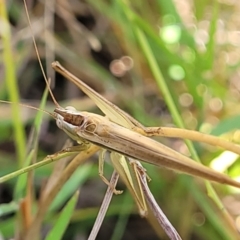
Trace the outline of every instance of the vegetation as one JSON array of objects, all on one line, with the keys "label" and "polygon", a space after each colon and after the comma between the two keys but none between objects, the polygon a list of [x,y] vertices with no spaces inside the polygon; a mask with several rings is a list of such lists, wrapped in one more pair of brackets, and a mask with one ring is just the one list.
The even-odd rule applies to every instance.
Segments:
[{"label": "vegetation", "polygon": [[[240,112],[239,56],[240,36],[238,31],[239,13],[237,1],[174,1],[170,0],[144,1],[102,0],[96,1],[46,1],[48,3],[27,1],[32,27],[43,63],[54,87],[53,92],[61,106],[73,106],[80,110],[100,113],[94,104],[73,85],[51,70],[51,62],[57,60],[94,89],[127,112],[146,126],[174,126],[212,134],[239,143]],[[54,107],[50,97],[44,96],[45,83],[36,56],[24,8],[23,1],[0,1],[1,35],[1,61],[2,79],[0,89],[0,99],[14,102],[10,105],[0,102],[0,177],[30,164],[41,160],[48,154],[54,153],[62,148],[67,138],[55,125],[54,121],[46,114],[32,110],[19,104],[22,103],[52,111]],[[237,239],[236,233],[232,228],[231,221],[238,221],[238,208],[237,189],[214,183],[214,189],[204,181],[144,164],[151,179],[150,188],[161,208],[183,239]],[[98,177],[97,154],[83,165],[79,166],[51,204],[45,216],[41,234],[49,239],[75,239],[79,236],[87,237],[93,225],[107,186]],[[40,201],[39,196],[49,176],[52,182],[61,171],[56,167],[65,168],[66,162],[60,161],[40,168],[31,173],[14,178],[0,185],[0,216],[4,221],[0,221],[0,232],[6,239],[14,236],[16,232],[23,232],[32,219]],[[130,195],[127,190],[122,194],[114,197],[97,239],[160,239],[145,219],[140,218]],[[215,147],[178,139],[158,138],[161,142],[180,152],[228,174],[233,178],[239,177],[239,165],[238,156]],[[106,164],[105,173],[108,178],[111,174],[112,166]],[[120,180],[117,189],[126,189]],[[162,238],[166,238],[162,231]]]}]

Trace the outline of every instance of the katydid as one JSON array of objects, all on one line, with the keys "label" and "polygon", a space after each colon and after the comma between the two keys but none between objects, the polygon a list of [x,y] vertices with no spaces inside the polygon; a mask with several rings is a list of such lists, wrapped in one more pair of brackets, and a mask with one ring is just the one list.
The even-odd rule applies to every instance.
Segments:
[{"label": "katydid", "polygon": [[[127,184],[135,199],[142,215],[146,214],[147,209],[146,200],[149,195],[144,194],[142,186],[140,182],[133,182],[132,176],[127,169],[127,160],[132,158],[158,166],[182,172],[214,181],[231,185],[236,187],[240,187],[240,183],[236,182],[226,175],[217,172],[196,162],[185,156],[148,137],[161,134],[161,128],[149,128],[145,127],[136,120],[96,92],[80,80],[67,71],[58,63],[54,61],[53,66],[55,70],[62,74],[74,83],[93,100],[106,116],[101,116],[96,114],[85,112],[79,112],[72,108],[62,108],[58,105],[50,91],[56,106],[54,114],[58,127],[65,131],[71,138],[82,144],[78,147],[73,147],[71,151],[78,151],[86,150],[91,143],[111,151],[110,157],[114,167],[119,174]],[[240,154],[240,148],[236,145],[230,143],[228,146]],[[100,175],[104,180],[102,163],[104,156],[100,160]],[[138,181],[142,180],[140,172],[143,170],[134,170],[135,176],[139,176]],[[220,145],[225,141],[220,141]],[[108,184],[110,182],[104,181]],[[48,86],[48,81],[46,81]]]},{"label": "katydid", "polygon": [[[226,175],[213,170],[205,166],[200,164],[185,156],[158,142],[147,137],[148,136],[158,135],[158,130],[161,128],[146,128],[133,118],[112,103],[107,100],[84,83],[79,79],[64,68],[57,62],[52,63],[53,68],[71,81],[76,85],[95,102],[95,103],[106,115],[105,117],[95,114],[87,112],[79,112],[72,107],[64,109],[57,107],[54,111],[56,115],[57,123],[58,127],[65,131],[72,139],[79,141],[87,141],[113,151],[115,151],[129,157],[153,164],[160,167],[164,167],[191,175],[197,176],[208,180],[226,184],[240,188],[240,183],[232,179]],[[240,148],[236,145],[233,144],[239,153]]]}]

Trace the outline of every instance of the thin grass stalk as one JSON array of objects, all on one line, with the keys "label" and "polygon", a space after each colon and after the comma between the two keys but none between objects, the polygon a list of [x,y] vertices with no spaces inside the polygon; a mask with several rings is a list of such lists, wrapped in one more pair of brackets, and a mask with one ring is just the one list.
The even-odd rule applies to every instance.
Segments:
[{"label": "thin grass stalk", "polygon": [[15,68],[16,64],[14,60],[14,53],[12,49],[11,42],[11,30],[7,14],[7,8],[5,0],[0,0],[0,9],[1,33],[3,48],[3,60],[5,67],[5,78],[10,100],[12,103],[11,107],[14,131],[14,138],[17,155],[18,166],[21,167],[23,164],[25,157],[26,138],[23,125],[22,125],[20,109],[18,103],[20,102],[18,88],[17,83],[16,70]]}]

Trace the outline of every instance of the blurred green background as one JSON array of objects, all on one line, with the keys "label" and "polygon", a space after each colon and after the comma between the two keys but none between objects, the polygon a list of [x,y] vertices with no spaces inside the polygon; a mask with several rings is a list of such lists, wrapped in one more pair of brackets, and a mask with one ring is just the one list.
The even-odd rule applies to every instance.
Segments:
[{"label": "blurred green background", "polygon": [[[146,126],[175,126],[220,136],[237,143],[240,141],[240,79],[240,31],[240,4],[235,0],[203,1],[178,0],[134,1],[121,0],[109,1],[77,1],[37,1],[27,0],[34,34],[43,64],[46,68],[47,74],[52,80],[53,92],[62,107],[73,106],[79,110],[101,113],[90,99],[75,86],[58,75],[51,68],[51,62],[57,60],[73,73],[102,95],[127,112]],[[207,195],[204,181],[144,164],[151,179],[150,187],[161,208],[183,239],[232,239],[236,237],[228,227],[221,211]],[[45,88],[45,83],[36,56],[24,8],[22,1],[0,1],[1,18],[0,99],[18,102],[38,107]],[[0,103],[0,175],[3,176],[19,168],[27,158],[35,140],[37,142],[38,160],[61,149],[68,136],[55,127],[55,122],[47,116],[43,117],[40,133],[35,135],[33,140],[30,133],[37,113],[25,107]],[[61,239],[86,239],[90,231],[107,187],[100,179],[98,175],[97,155],[79,168],[47,214],[42,231],[43,237],[54,224],[62,208],[76,190],[80,188],[80,195],[77,201],[77,208],[69,218],[70,223]],[[147,222],[138,215],[136,207],[127,190],[122,195],[114,197],[97,239],[159,239]],[[18,179],[14,178],[0,186],[0,232],[5,239],[13,237],[17,229],[16,222],[20,198],[24,196],[25,190],[23,185],[20,193],[16,194]],[[209,166],[215,158],[215,166],[222,161],[230,163],[222,170],[235,179],[240,175],[238,157],[215,147],[194,143],[194,147],[203,164]],[[239,191],[219,184],[213,184],[224,205],[237,224],[239,212]],[[34,183],[35,195],[37,200],[41,188],[52,171],[53,163],[35,171]],[[163,143],[184,154],[190,154],[184,140],[155,138]],[[55,108],[49,97],[44,109],[51,111]],[[106,163],[106,177],[111,175],[112,167]],[[120,180],[118,189],[126,189]],[[167,239],[163,232],[161,239]],[[35,128],[39,127],[41,123],[36,123]]]}]

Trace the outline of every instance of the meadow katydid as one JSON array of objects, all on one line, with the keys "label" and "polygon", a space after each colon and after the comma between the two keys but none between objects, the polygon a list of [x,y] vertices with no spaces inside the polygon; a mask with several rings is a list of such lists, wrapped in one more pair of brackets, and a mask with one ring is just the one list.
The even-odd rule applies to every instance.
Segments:
[{"label": "meadow katydid", "polygon": [[[53,68],[71,81],[76,85],[95,102],[98,107],[106,114],[106,117],[91,113],[85,112],[79,112],[73,108],[65,108],[67,109],[56,108],[55,110],[58,127],[65,131],[69,136],[75,140],[81,139],[111,150],[118,152],[126,156],[156,165],[183,172],[190,175],[201,177],[208,180],[231,185],[231,186],[240,187],[240,183],[230,178],[226,175],[215,171],[205,166],[200,164],[162,144],[145,136],[159,135],[161,128],[145,128],[138,122],[116,106],[97,93],[75,76],[70,73],[57,62],[52,63]],[[239,154],[240,147],[234,144],[230,144]],[[216,138],[220,143],[228,142]],[[201,134],[206,137],[203,140],[207,139],[207,135]]]},{"label": "meadow katydid", "polygon": [[[93,100],[94,102],[106,116],[105,117],[91,113],[83,112],[78,112],[73,109],[65,109],[61,108],[54,98],[53,94],[49,91],[56,106],[55,112],[55,116],[57,120],[57,125],[70,135],[73,139],[87,142],[88,141],[123,154],[158,166],[162,166],[171,169],[184,172],[188,174],[201,177],[209,180],[228,184],[236,187],[240,187],[240,183],[231,179],[227,175],[214,171],[209,168],[195,162],[189,158],[147,137],[152,136],[164,136],[166,132],[164,128],[156,127],[146,127],[112,103],[96,92],[76,77],[61,66],[58,62],[52,63],[53,68],[71,81]],[[192,131],[177,129],[172,129],[172,132],[168,131],[170,137],[180,137],[181,132],[186,138],[219,146],[236,153],[240,154],[240,147],[237,145],[216,137],[211,136]],[[41,63],[40,64],[47,85],[50,90],[49,83],[46,78]],[[71,118],[77,118],[79,126],[75,123],[71,124]],[[24,2],[29,24],[31,29],[31,23],[28,15],[26,3]],[[32,35],[37,54],[38,54],[34,36]]]},{"label": "meadow katydid", "polygon": [[[92,98],[101,110],[105,113],[106,117],[103,117],[95,114],[77,111],[69,108],[63,109],[58,106],[55,111],[55,115],[57,119],[57,124],[75,140],[82,143],[92,143],[111,151],[112,159],[115,158],[113,164],[115,168],[119,170],[124,164],[119,159],[123,157],[126,160],[124,156],[136,158],[158,166],[162,166],[179,171],[185,172],[188,174],[227,184],[234,186],[239,187],[240,185],[225,175],[213,171],[208,168],[194,162],[190,159],[170,149],[159,143],[146,137],[157,135],[164,135],[164,128],[147,128],[143,126],[130,116],[95,92],[85,84],[79,81],[75,82],[88,96]],[[189,135],[188,138],[209,143],[216,144],[217,138],[205,135],[206,139],[201,139],[200,134],[196,132],[192,132],[192,135]],[[239,153],[240,151],[237,145],[221,140],[217,141],[218,145]],[[65,71],[61,66],[56,63],[52,63],[56,68],[60,68],[56,71]],[[172,129],[172,136],[181,137],[175,133],[180,129]],[[83,150],[86,148],[75,148],[74,150]],[[100,172],[102,179],[103,177],[102,172]],[[123,166],[123,172],[125,175],[124,168]]]}]

